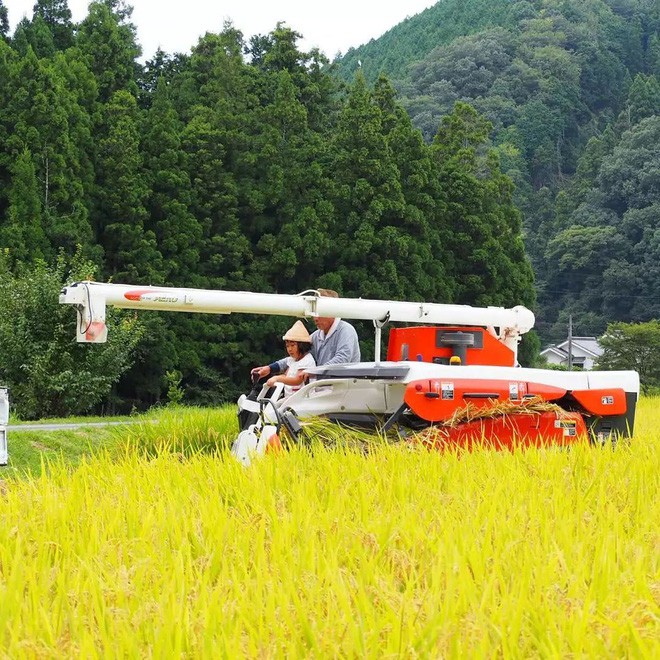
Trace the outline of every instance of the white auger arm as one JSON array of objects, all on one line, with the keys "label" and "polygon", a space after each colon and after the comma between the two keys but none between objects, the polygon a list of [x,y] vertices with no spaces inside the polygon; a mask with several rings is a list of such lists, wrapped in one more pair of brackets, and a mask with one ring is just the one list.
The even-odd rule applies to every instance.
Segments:
[{"label": "white auger arm", "polygon": [[105,318],[106,306],[111,305],[122,308],[151,310],[225,314],[240,313],[279,315],[301,318],[320,317],[339,317],[347,319],[372,320],[376,328],[376,361],[380,357],[380,328],[387,322],[476,326],[492,326],[500,328],[500,339],[516,353],[520,335],[529,331],[534,325],[534,313],[521,305],[511,309],[496,307],[481,308],[462,305],[322,297],[315,292],[292,295],[166,287],[137,286],[80,281],[63,288],[58,302],[76,307],[78,322],[76,335],[78,342],[105,342],[107,337]]}]

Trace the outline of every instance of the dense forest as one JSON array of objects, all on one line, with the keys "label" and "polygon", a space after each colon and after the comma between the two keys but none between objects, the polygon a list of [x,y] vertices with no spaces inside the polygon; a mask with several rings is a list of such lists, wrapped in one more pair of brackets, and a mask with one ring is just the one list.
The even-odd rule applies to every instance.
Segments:
[{"label": "dense forest", "polygon": [[526,249],[534,267],[538,300],[537,327],[544,341],[565,339],[569,314],[577,334],[600,335],[611,321],[637,322],[660,318],[660,3],[656,0],[445,0],[396,26],[382,37],[349,52],[336,63],[341,76],[349,81],[359,69],[372,82],[382,71],[392,79],[402,104],[430,144],[438,124],[458,102],[469,103],[493,124],[492,141],[503,171],[516,183],[515,204],[523,212]]},{"label": "dense forest", "polygon": [[[190,402],[216,402],[234,397],[247,378],[248,367],[282,355],[281,337],[289,319],[163,314],[120,315],[108,348],[73,346],[73,311],[57,305],[57,291],[68,279],[93,276],[103,281],[292,293],[323,285],[344,295],[489,305],[534,305],[533,273],[522,240],[522,215],[513,202],[514,184],[501,170],[502,144],[491,144],[492,123],[470,105],[459,101],[438,113],[434,131],[415,129],[387,76],[368,79],[359,71],[344,82],[319,51],[301,52],[298,33],[284,24],[248,40],[228,23],[218,33],[207,33],[187,55],[159,52],[143,66],[129,7],[120,0],[91,1],[86,18],[74,25],[66,0],[36,0],[33,14],[9,34],[6,8],[0,0],[0,354],[0,375],[25,416],[59,414],[101,405],[123,409],[157,402],[168,387],[181,387]],[[127,364],[133,350],[134,366],[115,384]],[[537,347],[532,341],[525,350],[528,359]],[[370,338],[371,328],[361,328],[362,339]]]}]

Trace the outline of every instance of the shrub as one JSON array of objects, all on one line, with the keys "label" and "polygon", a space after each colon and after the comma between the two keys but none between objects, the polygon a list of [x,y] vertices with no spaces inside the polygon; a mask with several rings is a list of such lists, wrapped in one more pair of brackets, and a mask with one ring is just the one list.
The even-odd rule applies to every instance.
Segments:
[{"label": "shrub", "polygon": [[109,340],[106,344],[91,346],[77,344],[75,338],[76,315],[70,307],[58,304],[59,291],[70,281],[93,278],[95,267],[78,253],[70,260],[61,254],[53,266],[40,260],[13,273],[6,267],[6,253],[0,256],[0,380],[10,388],[12,404],[21,419],[74,415],[87,412],[109,395],[113,386],[132,363],[134,350],[141,337],[141,326],[135,318],[126,312],[108,309]]}]

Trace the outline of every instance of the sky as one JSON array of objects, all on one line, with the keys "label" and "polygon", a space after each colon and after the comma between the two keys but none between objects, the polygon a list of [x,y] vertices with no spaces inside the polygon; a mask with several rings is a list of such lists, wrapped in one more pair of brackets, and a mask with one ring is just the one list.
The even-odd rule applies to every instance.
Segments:
[{"label": "sky", "polygon": [[[206,32],[221,32],[224,20],[230,20],[247,38],[254,34],[264,34],[271,31],[280,20],[303,35],[298,47],[307,50],[316,46],[331,59],[339,52],[345,53],[350,47],[356,47],[381,35],[399,22],[435,4],[438,0],[335,0],[323,3],[306,0],[131,0],[127,4],[134,6],[132,21],[137,27],[138,40],[143,49],[143,59],[149,59],[159,47],[167,53],[188,52]],[[31,18],[35,0],[2,0],[9,13],[11,31],[24,16]],[[68,0],[74,22],[86,17],[89,0]]]}]

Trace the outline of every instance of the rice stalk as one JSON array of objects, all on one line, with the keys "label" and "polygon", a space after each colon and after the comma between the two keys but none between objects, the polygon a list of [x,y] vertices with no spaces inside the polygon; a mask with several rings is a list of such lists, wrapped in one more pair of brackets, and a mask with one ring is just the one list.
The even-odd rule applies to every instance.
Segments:
[{"label": "rice stalk", "polygon": [[[85,459],[74,469],[60,461],[37,477],[5,481],[0,501],[0,656],[10,658],[124,657],[332,657],[535,658],[544,657],[660,658],[660,398],[640,400],[635,438],[604,453],[584,443],[567,452],[557,447],[532,448],[525,451],[468,453],[405,451],[384,441],[365,459],[361,451],[310,451],[299,447],[255,461],[250,469],[212,454],[196,453],[184,461],[173,451],[105,453]],[[207,413],[193,410],[189,429],[197,428]],[[169,436],[180,437],[185,430],[174,422]],[[169,437],[163,426],[157,437]]]},{"label": "rice stalk", "polygon": [[438,425],[447,428],[455,428],[460,424],[481,419],[490,419],[501,416],[522,415],[534,415],[544,412],[554,412],[559,420],[568,417],[566,411],[556,404],[546,401],[539,396],[534,396],[518,402],[507,400],[503,401],[491,400],[487,406],[478,406],[470,402],[463,407],[456,409],[450,418]]}]

